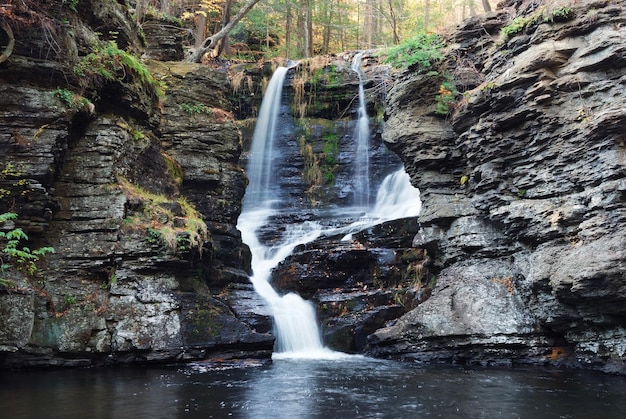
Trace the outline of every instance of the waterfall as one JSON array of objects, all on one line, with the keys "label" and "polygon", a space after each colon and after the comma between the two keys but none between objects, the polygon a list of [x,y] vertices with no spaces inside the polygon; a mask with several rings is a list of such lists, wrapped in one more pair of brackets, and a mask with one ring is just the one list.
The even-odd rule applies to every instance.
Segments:
[{"label": "waterfall", "polygon": [[421,202],[419,190],[412,186],[409,175],[405,172],[403,168],[400,169],[387,176],[381,184],[377,193],[376,202],[372,211],[371,215],[375,218],[382,220],[390,220],[411,217],[417,217],[421,210]]},{"label": "waterfall", "polygon": [[355,157],[353,164],[354,170],[354,206],[360,208],[368,208],[370,203],[369,166],[369,144],[370,136],[369,119],[366,107],[363,80],[363,74],[361,68],[363,53],[357,53],[354,57],[351,64],[351,69],[357,73],[359,80],[357,122],[354,135],[357,140],[357,147]]},{"label": "waterfall", "polygon": [[272,161],[275,157],[273,148],[276,131],[277,119],[280,111],[282,91],[288,68],[279,66],[274,73],[268,85],[262,102],[254,132],[250,153],[250,158],[246,169],[250,182],[246,190],[244,201],[244,207],[263,207],[271,205],[273,197],[270,192],[273,185]]},{"label": "waterfall", "polygon": [[[347,355],[332,351],[323,345],[313,305],[296,294],[279,295],[269,282],[272,270],[291,253],[296,246],[311,242],[322,235],[341,234],[347,235],[387,220],[418,215],[420,208],[419,191],[411,186],[409,176],[401,169],[387,177],[382,183],[377,195],[376,205],[369,207],[369,158],[368,153],[369,123],[365,109],[363,87],[360,82],[359,126],[365,126],[358,129],[359,143],[355,165],[359,170],[357,182],[357,205],[366,211],[367,215],[360,220],[343,227],[337,227],[337,220],[351,219],[353,211],[346,207],[333,215],[333,226],[324,226],[318,221],[307,221],[277,226],[271,224],[290,210],[274,204],[279,195],[273,193],[277,160],[286,156],[276,156],[274,144],[281,105],[282,88],[288,69],[281,66],[274,74],[263,99],[253,137],[247,170],[250,181],[243,202],[243,207],[237,226],[242,234],[242,239],[250,248],[252,255],[252,266],[253,274],[250,279],[256,291],[268,305],[274,321],[276,340],[274,357],[332,359]],[[260,229],[282,232],[282,236],[268,244],[260,242]],[[360,58],[353,60],[353,68],[360,68]]]},{"label": "waterfall", "polygon": [[299,225],[287,225],[280,241],[276,242],[269,246],[262,244],[257,236],[257,230],[268,223],[280,210],[272,208],[275,197],[270,192],[273,188],[275,162],[274,145],[278,115],[280,111],[282,90],[288,67],[279,67],[274,73],[264,96],[253,136],[250,155],[246,169],[250,180],[244,199],[242,211],[237,226],[242,233],[242,239],[251,249],[253,274],[250,279],[256,291],[267,303],[272,314],[277,338],[275,350],[279,354],[287,354],[294,357],[320,358],[332,357],[336,354],[323,346],[313,306],[293,292],[281,297],[269,283],[271,271],[299,245],[315,240],[321,233],[321,226],[313,222],[306,222]]}]

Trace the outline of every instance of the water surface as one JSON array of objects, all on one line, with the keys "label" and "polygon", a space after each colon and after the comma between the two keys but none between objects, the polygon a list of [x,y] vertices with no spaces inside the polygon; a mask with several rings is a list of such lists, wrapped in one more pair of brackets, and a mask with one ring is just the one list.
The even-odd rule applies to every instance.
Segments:
[{"label": "water surface", "polygon": [[590,418],[626,418],[626,377],[618,377],[584,371],[567,371],[536,369],[489,369],[458,367],[426,367],[408,363],[353,357],[345,359],[323,361],[279,359],[269,365],[243,368],[224,367],[216,368],[206,364],[195,364],[182,367],[87,369],[44,371],[0,371],[0,417],[15,418],[323,418]]}]

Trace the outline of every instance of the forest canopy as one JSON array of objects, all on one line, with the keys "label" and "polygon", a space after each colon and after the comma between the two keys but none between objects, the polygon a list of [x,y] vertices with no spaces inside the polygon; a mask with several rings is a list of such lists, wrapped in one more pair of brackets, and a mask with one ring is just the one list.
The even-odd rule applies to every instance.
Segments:
[{"label": "forest canopy", "polygon": [[248,59],[267,59],[277,56],[292,58],[302,58],[354,49],[367,49],[395,45],[420,33],[429,32],[476,14],[491,10],[490,0],[135,0],[130,2],[139,25],[150,17],[177,20],[190,29],[190,46],[193,50],[212,53],[214,55],[237,56]]}]

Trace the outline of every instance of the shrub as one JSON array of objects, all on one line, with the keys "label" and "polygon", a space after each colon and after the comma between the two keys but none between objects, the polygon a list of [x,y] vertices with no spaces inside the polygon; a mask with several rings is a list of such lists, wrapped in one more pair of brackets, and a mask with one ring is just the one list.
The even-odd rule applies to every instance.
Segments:
[{"label": "shrub", "polygon": [[396,68],[407,68],[417,64],[425,68],[430,67],[433,63],[442,59],[443,57],[441,50],[443,43],[438,35],[434,34],[420,34],[398,45],[385,50],[381,55],[386,55],[381,62],[389,64]]}]

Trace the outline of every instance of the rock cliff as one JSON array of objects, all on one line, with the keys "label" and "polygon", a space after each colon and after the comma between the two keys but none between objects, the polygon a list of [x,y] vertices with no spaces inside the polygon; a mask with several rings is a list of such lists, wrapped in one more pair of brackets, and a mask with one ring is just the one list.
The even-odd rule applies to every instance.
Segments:
[{"label": "rock cliff", "polygon": [[[433,69],[412,68],[396,76],[386,104],[384,125],[380,123],[388,78],[385,67],[366,68],[366,90],[374,134],[372,139],[375,185],[399,163],[382,145],[382,140],[400,156],[422,196],[423,210],[420,218],[388,222],[353,235],[351,242],[330,236],[300,247],[274,272],[274,284],[282,291],[295,290],[316,302],[326,338],[336,349],[411,360],[488,364],[530,363],[582,366],[625,374],[626,340],[626,112],[623,108],[626,88],[626,10],[620,0],[538,1],[505,0],[497,12],[470,19],[446,35],[446,58]],[[250,254],[235,227],[247,181],[243,173],[246,124],[234,120],[254,117],[273,64],[231,67],[232,91],[225,70],[171,61],[181,59],[179,28],[163,29],[155,20],[146,26],[147,49],[122,2],[79,2],[74,11],[66,3],[26,1],[12,12],[15,49],[0,66],[0,213],[17,212],[20,218],[0,224],[1,233],[20,226],[31,237],[30,247],[52,246],[56,252],[37,262],[35,271],[18,270],[16,260],[4,260],[0,282],[0,367],[93,365],[232,357],[269,357],[274,341],[268,316],[249,283]],[[281,182],[294,189],[287,204],[310,214],[350,200],[348,161],[353,148],[350,137],[358,77],[349,69],[351,54],[303,62],[293,70],[285,95],[290,120],[299,117],[285,145],[293,156],[281,169]],[[122,52],[150,59],[140,65]],[[11,37],[3,28],[0,45],[7,45]],[[366,67],[376,59],[365,54]],[[454,98],[442,102],[444,90]]]},{"label": "rock cliff", "polygon": [[[274,337],[254,331],[237,317],[230,302],[231,290],[248,287],[249,255],[235,227],[247,181],[239,163],[241,138],[231,113],[227,75],[200,65],[171,62],[148,62],[149,70],[125,51],[139,55],[145,50],[125,6],[115,2],[78,3],[76,11],[54,2],[26,3],[12,12],[16,49],[0,67],[0,87],[3,99],[0,105],[0,152],[2,202],[0,212],[17,212],[19,219],[0,225],[4,232],[20,226],[31,238],[31,247],[51,246],[55,249],[30,272],[19,271],[17,259],[4,260],[0,293],[0,367],[90,365],[232,357],[270,357]],[[163,58],[178,54],[167,49],[172,40],[161,33],[149,56]]]},{"label": "rock cliff", "polygon": [[400,154],[423,199],[422,225],[412,244],[427,250],[438,278],[430,299],[369,337],[370,354],[408,359],[488,364],[547,363],[589,367],[611,372],[626,373],[626,112],[623,105],[626,98],[625,34],[626,10],[622,1],[603,0],[582,2],[544,2],[506,1],[497,12],[468,20],[447,36],[447,58],[437,70],[455,85],[456,101],[445,118],[435,114],[442,79],[419,69],[400,74],[389,96],[384,141]]}]

